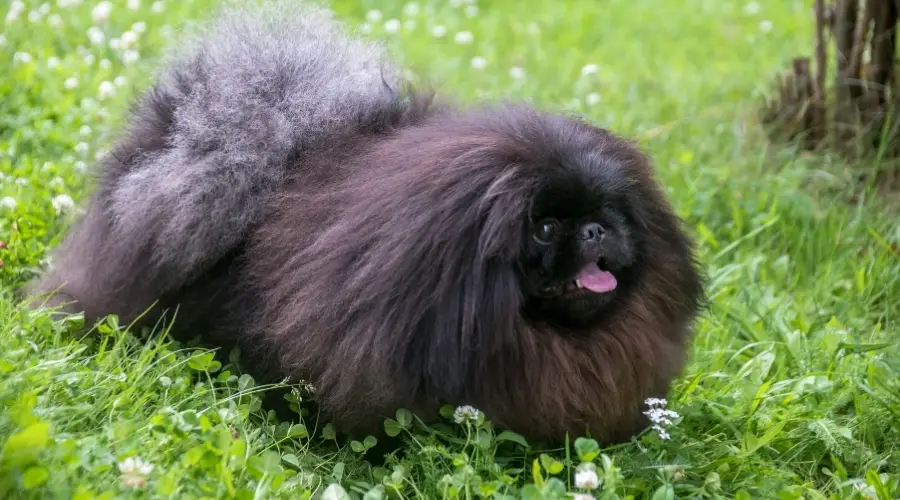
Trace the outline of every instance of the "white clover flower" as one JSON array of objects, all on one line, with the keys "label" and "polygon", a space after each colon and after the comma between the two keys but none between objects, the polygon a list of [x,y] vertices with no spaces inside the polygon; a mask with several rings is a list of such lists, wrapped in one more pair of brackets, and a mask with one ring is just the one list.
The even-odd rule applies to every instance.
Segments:
[{"label": "white clover flower", "polygon": [[140,34],[146,32],[147,27],[146,23],[142,21],[138,21],[133,24],[131,28],[131,32],[132,31]]},{"label": "white clover flower", "polygon": [[99,63],[100,68],[104,69],[108,69],[112,66],[112,62],[108,59],[104,58]]},{"label": "white clover flower", "polygon": [[84,136],[88,136],[90,135],[92,131],[90,127],[86,125],[83,125],[80,129],[79,131],[80,135]]},{"label": "white clover flower", "polygon": [[585,493],[575,493],[572,498],[574,500],[595,500],[595,498],[593,495]]},{"label": "white clover flower", "polygon": [[484,57],[476,56],[471,59],[471,65],[473,69],[480,70],[484,69],[487,65],[487,61]]},{"label": "white clover flower", "polygon": [[126,7],[131,10],[136,10],[140,8],[140,0],[127,0]]},{"label": "white clover flower", "polygon": [[146,485],[146,480],[152,471],[154,467],[151,463],[146,462],[139,457],[130,457],[117,464],[121,474],[120,478],[124,486],[129,487],[142,487]]},{"label": "white clover flower", "polygon": [[107,1],[100,1],[92,10],[92,18],[95,24],[103,24],[108,22],[111,12],[112,6],[111,2]]},{"label": "white clover flower", "polygon": [[109,45],[112,50],[118,51],[124,48],[124,43],[118,38],[114,38],[109,41]]},{"label": "white clover flower", "polygon": [[49,13],[51,8],[49,3],[46,2],[42,4],[41,5],[38,10],[41,14],[45,15]]},{"label": "white clover flower", "polygon": [[598,73],[599,69],[598,65],[592,63],[586,65],[582,68],[581,73],[584,76],[589,76]]},{"label": "white clover flower", "polygon": [[443,25],[436,25],[432,27],[431,32],[432,36],[436,38],[441,38],[445,36],[447,32],[447,28]]},{"label": "white clover flower", "polygon": [[55,56],[52,56],[48,58],[46,63],[48,68],[53,69],[54,69],[59,66],[61,62],[59,58]]},{"label": "white clover flower", "polygon": [[479,8],[475,5],[468,5],[465,9],[464,11],[467,17],[473,18],[479,15]]},{"label": "white clover flower", "polygon": [[453,414],[453,419],[457,424],[461,424],[471,422],[475,422],[478,418],[480,414],[479,410],[469,405],[464,405],[456,408]]},{"label": "white clover flower", "polygon": [[105,42],[105,35],[103,31],[99,28],[95,26],[91,26],[87,31],[87,35],[91,43],[95,45],[99,45]]},{"label": "white clover flower", "polygon": [[404,6],[403,12],[405,16],[414,17],[418,15],[420,10],[418,3],[409,3]]},{"label": "white clover flower", "polygon": [[0,199],[0,206],[8,210],[13,211],[17,206],[17,200],[11,196],[7,196]]},{"label": "white clover flower", "polygon": [[678,413],[674,411],[666,409],[667,399],[649,398],[644,401],[649,409],[644,412],[653,424],[651,427],[655,430],[660,438],[664,440],[670,439],[670,435],[664,427],[674,425],[674,419],[681,417]]},{"label": "white clover flower", "polygon": [[376,9],[371,9],[366,14],[366,20],[371,23],[376,23],[382,20],[382,14],[380,10]]},{"label": "white clover flower", "polygon": [[521,79],[525,78],[526,74],[524,69],[518,66],[514,66],[510,68],[509,73],[510,77],[514,79]]},{"label": "white clover flower", "polygon": [[772,30],[773,26],[773,22],[768,20],[764,20],[759,23],[759,28],[761,32],[766,33]]},{"label": "white clover flower", "polygon": [[80,142],[74,147],[75,152],[81,155],[85,155],[89,150],[90,149],[89,145],[85,142]]},{"label": "white clover flower", "polygon": [[12,23],[18,20],[19,16],[24,12],[25,6],[23,2],[19,1],[15,1],[11,3],[6,16],[6,23]]},{"label": "white clover flower", "polygon": [[99,86],[99,98],[102,100],[108,99],[114,97],[116,93],[115,85],[111,82],[107,81],[103,81]]},{"label": "white clover flower", "polygon": [[92,54],[85,54],[83,58],[85,64],[89,66],[94,64],[95,60],[95,56]]},{"label": "white clover flower", "polygon": [[586,96],[585,101],[588,106],[595,106],[600,103],[601,97],[599,93],[595,92],[591,92]]},{"label": "white clover flower", "polygon": [[138,41],[138,37],[137,33],[130,31],[126,31],[120,36],[122,43],[126,46],[130,46],[134,44]]},{"label": "white clover flower", "polygon": [[744,10],[745,14],[754,15],[760,13],[760,4],[756,0],[745,5]]},{"label": "white clover flower", "polygon": [[64,181],[61,177],[57,176],[52,179],[51,180],[49,184],[52,187],[62,187],[66,186]]},{"label": "white clover flower", "polygon": [[77,77],[72,76],[74,77],[70,77],[65,80],[64,85],[66,89],[73,89],[77,87],[78,85],[78,81]]},{"label": "white clover flower", "polygon": [[83,161],[78,160],[80,161],[75,161],[73,165],[76,170],[82,171],[86,170],[87,166],[87,164]]},{"label": "white clover flower", "polygon": [[472,43],[474,39],[473,34],[469,31],[461,31],[455,34],[454,40],[458,44],[462,44],[467,45]]},{"label": "white clover flower", "polygon": [[127,78],[123,76],[117,76],[113,81],[114,85],[118,86],[116,87],[121,87],[127,84],[128,82]]},{"label": "white clover flower", "polygon": [[384,24],[384,30],[388,33],[395,33],[399,31],[400,25],[400,20],[393,18],[388,20]]},{"label": "white clover flower", "polygon": [[56,196],[51,199],[51,203],[55,210],[58,215],[69,212],[76,207],[74,201],[68,194],[62,194]]},{"label": "white clover flower", "polygon": [[122,57],[122,61],[126,64],[130,64],[138,61],[140,57],[138,51],[131,49],[123,52]]},{"label": "white clover flower", "polygon": [[16,52],[13,57],[14,63],[27,64],[32,63],[33,59],[30,53],[26,52]]},{"label": "white clover flower", "polygon": [[27,18],[30,23],[38,23],[41,19],[41,13],[37,11],[33,10],[31,11],[30,11]]},{"label": "white clover flower", "polygon": [[160,1],[155,1],[151,6],[151,11],[154,13],[161,13],[165,9],[165,5],[164,2]]},{"label": "white clover flower", "polygon": [[592,490],[595,489],[599,486],[599,478],[597,474],[594,470],[582,470],[575,473],[574,481],[576,488]]},{"label": "white clover flower", "polygon": [[54,28],[58,28],[62,26],[63,22],[62,17],[58,14],[53,14],[48,17],[47,21],[48,25]]}]

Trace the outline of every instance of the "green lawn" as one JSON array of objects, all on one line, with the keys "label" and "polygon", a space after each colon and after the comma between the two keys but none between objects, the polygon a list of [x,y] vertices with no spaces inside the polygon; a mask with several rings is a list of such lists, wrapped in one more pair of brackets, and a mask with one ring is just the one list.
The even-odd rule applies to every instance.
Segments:
[{"label": "green lawn", "polygon": [[[134,93],[147,87],[159,55],[183,22],[208,14],[211,0],[114,0],[106,23],[97,2],[32,0],[12,3],[0,36],[0,493],[0,498],[346,498],[563,498],[590,492],[598,498],[873,498],[900,499],[900,357],[895,343],[900,331],[900,224],[870,196],[851,206],[845,186],[853,171],[834,158],[801,155],[765,144],[754,118],[757,97],[771,76],[797,54],[812,52],[811,1],[649,0],[485,0],[471,4],[430,0],[412,8],[397,0],[337,0],[333,5],[339,15],[388,42],[412,72],[463,101],[502,96],[530,100],[541,107],[574,109],[623,134],[635,137],[651,152],[675,204],[696,234],[709,277],[710,308],[699,322],[691,362],[669,396],[669,407],[681,415],[664,441],[652,432],[618,448],[597,450],[595,442],[580,440],[561,450],[531,450],[484,426],[449,423],[444,431],[419,428],[403,411],[387,426],[407,439],[394,457],[372,469],[360,456],[373,441],[345,443],[315,420],[281,425],[260,411],[259,387],[203,352],[172,344],[160,331],[144,343],[111,320],[90,340],[71,339],[78,318],[60,322],[22,308],[12,292],[34,275],[71,220],[88,187],[86,170],[116,137]],[[601,485],[593,491],[576,487],[575,475],[595,466]],[[129,472],[130,456],[153,466]]]}]

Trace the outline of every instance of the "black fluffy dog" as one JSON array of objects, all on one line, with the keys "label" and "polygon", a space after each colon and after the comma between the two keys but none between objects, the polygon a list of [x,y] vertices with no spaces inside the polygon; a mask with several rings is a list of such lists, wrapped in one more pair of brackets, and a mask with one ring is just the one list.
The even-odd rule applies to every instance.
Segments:
[{"label": "black fluffy dog", "polygon": [[239,345],[258,378],[297,377],[316,386],[322,411],[342,430],[371,432],[400,406],[429,417],[442,404],[467,404],[482,409],[494,423],[539,440],[590,434],[606,442],[625,439],[646,426],[641,407],[645,398],[664,396],[680,370],[702,289],[691,243],[654,179],[650,162],[634,145],[582,120],[538,112],[524,105],[500,105],[464,110],[433,103],[430,94],[412,92],[376,46],[345,34],[325,9],[278,2],[229,10],[166,65],[156,85],[138,102],[127,133],[100,167],[98,184],[86,212],[56,253],[55,264],[30,291],[51,294],[51,302],[94,320],[112,312],[130,321],[158,303],[143,320],[152,322],[178,306],[177,330],[200,333],[219,345]]}]

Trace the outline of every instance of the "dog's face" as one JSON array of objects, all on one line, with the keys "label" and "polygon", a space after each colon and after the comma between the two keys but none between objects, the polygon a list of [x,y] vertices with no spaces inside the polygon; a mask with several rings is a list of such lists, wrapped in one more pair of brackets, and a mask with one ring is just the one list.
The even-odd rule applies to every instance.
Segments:
[{"label": "dog's face", "polygon": [[[535,199],[526,224],[526,232],[520,263],[520,278],[529,311],[537,314],[539,318],[571,326],[591,321],[603,312],[617,297],[627,292],[636,262],[638,241],[629,218],[625,199],[602,184],[581,180],[575,175],[567,178],[547,180]],[[589,175],[590,170],[584,169],[576,174]]]},{"label": "dog's face", "polygon": [[639,257],[640,237],[635,230],[628,198],[616,188],[623,182],[608,182],[611,171],[603,163],[549,167],[527,214],[521,255],[519,259],[519,277],[526,303],[526,313],[536,319],[571,327],[588,326],[612,306],[617,297],[623,297],[631,287]]}]

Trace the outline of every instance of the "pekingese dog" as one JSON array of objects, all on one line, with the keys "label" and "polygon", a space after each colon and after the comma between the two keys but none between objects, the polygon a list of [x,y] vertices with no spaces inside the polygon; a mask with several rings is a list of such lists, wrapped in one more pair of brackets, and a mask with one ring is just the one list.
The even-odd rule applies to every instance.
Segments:
[{"label": "pekingese dog", "polygon": [[582,119],[538,111],[520,103],[464,108],[436,102],[430,93],[415,91],[377,45],[349,34],[322,8],[308,4],[272,2],[226,9],[209,27],[198,31],[164,66],[155,84],[137,103],[127,131],[99,167],[97,184],[84,214],[55,253],[55,263],[30,290],[67,310],[84,312],[90,322],[113,312],[126,321],[153,322],[177,307],[175,330],[200,334],[216,344],[240,346],[246,364],[259,378],[300,378],[315,385],[321,410],[338,428],[350,432],[373,432],[399,407],[432,416],[442,404],[471,405],[483,411],[495,424],[541,441],[588,434],[606,443],[627,439],[647,426],[641,407],[647,397],[664,397],[681,368],[703,290],[690,239],[656,181],[650,161],[635,145]]}]

